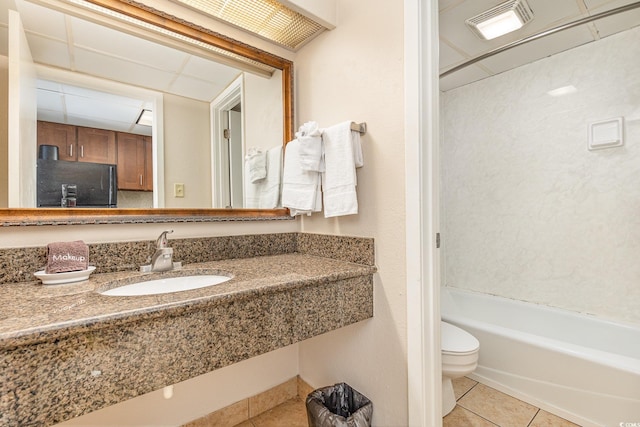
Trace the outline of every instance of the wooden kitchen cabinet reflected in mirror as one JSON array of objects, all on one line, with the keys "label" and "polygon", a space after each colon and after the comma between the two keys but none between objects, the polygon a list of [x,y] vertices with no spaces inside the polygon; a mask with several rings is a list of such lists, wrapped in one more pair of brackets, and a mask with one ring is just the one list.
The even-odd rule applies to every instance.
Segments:
[{"label": "wooden kitchen cabinet reflected in mirror", "polygon": [[118,153],[117,159],[118,183],[119,190],[142,191],[153,191],[152,151],[151,150],[152,144],[151,137],[121,132],[116,133]]}]

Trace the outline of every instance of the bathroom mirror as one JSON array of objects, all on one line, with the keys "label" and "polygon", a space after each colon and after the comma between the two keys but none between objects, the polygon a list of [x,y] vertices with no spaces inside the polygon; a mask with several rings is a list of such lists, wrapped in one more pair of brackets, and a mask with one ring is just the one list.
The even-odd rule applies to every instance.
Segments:
[{"label": "bathroom mirror", "polygon": [[[222,106],[235,93],[233,89],[240,86],[243,91],[240,99],[244,102],[251,96],[250,87],[253,83],[270,81],[270,89],[255,96],[263,101],[262,110],[254,115],[265,121],[264,107],[268,109],[271,126],[278,129],[277,141],[272,138],[268,140],[267,145],[284,145],[293,135],[292,62],[252,47],[140,4],[121,0],[91,0],[90,4],[99,10],[90,10],[73,4],[46,0],[39,0],[35,3],[25,2],[36,7],[51,7],[55,14],[64,13],[66,22],[82,18],[108,26],[110,31],[117,30],[127,37],[134,35],[144,38],[145,43],[154,42],[173,48],[169,56],[175,53],[195,59],[192,64],[185,61],[184,67],[192,66],[192,73],[219,68],[227,71],[227,80],[218,84],[227,89],[217,96]],[[153,204],[162,208],[139,207],[102,209],[88,208],[65,209],[61,208],[25,208],[19,204],[4,204],[10,209],[0,209],[0,217],[3,225],[20,224],[111,223],[175,220],[193,221],[226,220],[258,218],[284,218],[288,213],[286,209],[227,208],[228,204],[211,208],[197,204],[192,206],[168,203],[174,196],[174,184],[180,184],[180,178],[170,177],[172,168],[195,169],[193,163],[174,154],[189,150],[190,137],[185,137],[171,155],[167,149],[168,135],[164,135],[165,146],[160,145],[153,157],[159,173],[160,191],[153,195],[154,200],[164,195],[164,202]],[[37,66],[38,78],[46,80],[46,84],[36,83],[46,88],[49,81],[71,86],[72,81],[53,58],[47,67]],[[184,192],[211,192],[216,183],[215,169],[203,173],[203,179],[194,185],[186,184]],[[258,146],[265,141],[264,134],[249,126],[251,118],[244,121],[245,147]],[[178,102],[176,107],[168,108],[164,102],[164,114],[159,117],[175,121],[182,111],[188,116],[187,109]],[[11,162],[0,154],[0,161],[5,170],[0,179],[0,201],[5,190],[7,177],[11,175]],[[216,161],[215,135],[211,135],[205,143],[211,143],[210,150],[200,157],[210,158],[213,165]],[[165,90],[160,97],[188,100],[190,96]],[[205,115],[214,123],[217,109],[205,105]],[[81,72],[78,79],[82,88],[93,77]],[[6,18],[9,1],[2,1],[1,17]],[[194,70],[194,64],[204,64],[205,59],[211,63],[213,57],[217,65],[202,66]],[[215,84],[206,81],[210,77],[202,74],[201,79],[207,89]],[[89,44],[88,36],[83,39],[79,30],[77,44]],[[155,141],[157,134],[167,133],[166,128],[159,127],[152,133]],[[239,105],[244,109],[245,118],[250,114],[252,105]],[[124,74],[122,81],[126,80],[126,73],[121,70],[110,70],[111,75]],[[104,10],[113,11],[118,17],[106,17]],[[145,63],[144,52],[140,52],[140,62]],[[256,137],[263,140],[250,140],[250,131]],[[154,78],[150,75],[148,87]],[[92,47],[83,46],[90,52]],[[276,99],[275,108],[271,97]],[[136,22],[125,22],[128,18]],[[48,49],[53,56],[57,53]],[[65,34],[69,37],[77,34]]]}]

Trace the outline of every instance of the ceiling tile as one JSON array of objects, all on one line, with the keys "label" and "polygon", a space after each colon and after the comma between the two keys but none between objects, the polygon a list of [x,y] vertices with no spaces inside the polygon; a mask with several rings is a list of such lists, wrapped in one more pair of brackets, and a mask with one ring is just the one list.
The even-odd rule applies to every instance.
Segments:
[{"label": "ceiling tile", "polygon": [[438,5],[439,7],[439,11],[442,11],[452,7],[454,7],[458,4],[463,2],[465,0],[439,0]]},{"label": "ceiling tile", "polygon": [[60,93],[51,91],[44,89],[37,89],[37,104],[39,109],[41,108],[46,110],[59,111],[64,111],[64,101],[63,97]]},{"label": "ceiling tile", "polygon": [[61,91],[65,94],[97,100],[95,102],[115,104],[139,109],[143,108],[145,102],[138,99],[103,92],[85,88],[65,84],[61,85]]},{"label": "ceiling tile", "polygon": [[[605,37],[640,25],[640,8],[636,8],[636,9],[605,18],[594,21],[594,24],[600,37]],[[590,7],[590,13],[593,14],[599,13],[620,7],[633,2],[632,0],[619,0],[609,2],[599,7]]]},{"label": "ceiling tile", "polygon": [[73,17],[72,22],[74,45],[85,50],[91,50],[111,56],[161,70],[173,72],[178,71],[189,55],[186,53],[117,31],[90,23]]},{"label": "ceiling tile", "polygon": [[66,43],[29,33],[27,37],[29,45],[34,62],[41,64],[68,69],[72,65],[70,60],[68,48]]},{"label": "ceiling tile", "polygon": [[25,30],[42,35],[47,35],[47,37],[66,42],[67,36],[65,18],[63,14],[54,10],[47,8],[28,2],[21,1],[15,3],[21,18]]},{"label": "ceiling tile", "polygon": [[145,126],[134,124],[129,131],[131,133],[135,133],[135,134],[151,136],[152,134],[152,127],[148,126]]},{"label": "ceiling tile", "polygon": [[66,123],[71,124],[78,126],[99,128],[123,132],[130,132],[132,127],[131,123],[120,122],[112,120],[109,118],[100,117],[102,118],[89,117],[73,116],[68,116]]},{"label": "ceiling tile", "polygon": [[597,8],[602,8],[598,12],[615,8],[615,7],[619,7],[624,5],[633,3],[638,0],[584,0],[585,3],[588,9],[593,12]]},{"label": "ceiling tile", "polygon": [[204,80],[211,81],[213,76],[215,76],[215,80],[219,80],[226,86],[230,83],[242,72],[237,69],[206,59],[197,56],[191,55],[182,69],[183,74]]},{"label": "ceiling tile", "polygon": [[54,82],[46,80],[38,79],[36,83],[36,87],[39,89],[42,89],[54,92],[62,92],[62,84],[57,82]]},{"label": "ceiling tile", "polygon": [[130,84],[145,88],[151,88],[162,91],[166,91],[174,77],[172,73],[165,72],[138,64],[133,64],[129,62],[115,58],[104,56],[93,52],[77,49],[75,55],[76,70],[90,75]]},{"label": "ceiling tile", "polygon": [[212,82],[202,80],[186,76],[178,76],[168,89],[168,92],[176,94],[181,94],[184,96],[206,102],[210,102],[221,92],[228,86],[226,85],[212,84]]},{"label": "ceiling tile", "polygon": [[446,43],[441,40],[439,46],[439,52],[440,70],[445,70],[450,68],[463,62],[469,58],[462,55],[451,47]]},{"label": "ceiling tile", "polygon": [[581,26],[568,30],[547,36],[493,56],[480,62],[490,70],[496,73],[502,72],[523,65],[533,62],[537,60],[572,48],[589,42],[594,40],[593,36],[586,26]]},{"label": "ceiling tile", "polygon": [[95,99],[72,95],[65,95],[66,111],[68,115],[76,117],[92,117],[97,119],[104,118],[108,118],[113,121],[117,121],[130,123],[135,122],[140,113],[140,108],[123,105],[118,103],[104,102]]}]

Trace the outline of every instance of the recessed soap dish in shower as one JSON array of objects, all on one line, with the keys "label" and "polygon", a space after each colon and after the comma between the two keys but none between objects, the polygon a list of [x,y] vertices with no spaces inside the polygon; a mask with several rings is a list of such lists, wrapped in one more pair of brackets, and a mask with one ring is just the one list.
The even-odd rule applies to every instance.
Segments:
[{"label": "recessed soap dish in shower", "polygon": [[624,146],[624,133],[623,129],[624,121],[623,117],[619,117],[603,121],[595,122],[589,124],[589,131],[588,150],[595,150]]}]

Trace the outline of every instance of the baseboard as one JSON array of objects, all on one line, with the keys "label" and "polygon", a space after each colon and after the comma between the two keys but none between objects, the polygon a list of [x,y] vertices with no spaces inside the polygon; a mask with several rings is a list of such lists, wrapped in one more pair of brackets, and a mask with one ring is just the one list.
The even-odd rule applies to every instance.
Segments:
[{"label": "baseboard", "polygon": [[275,407],[291,399],[299,398],[304,400],[309,393],[315,389],[298,376],[297,376],[281,384],[263,392],[240,401],[196,419],[185,424],[181,427],[205,427],[213,425],[223,427],[233,427]]}]

